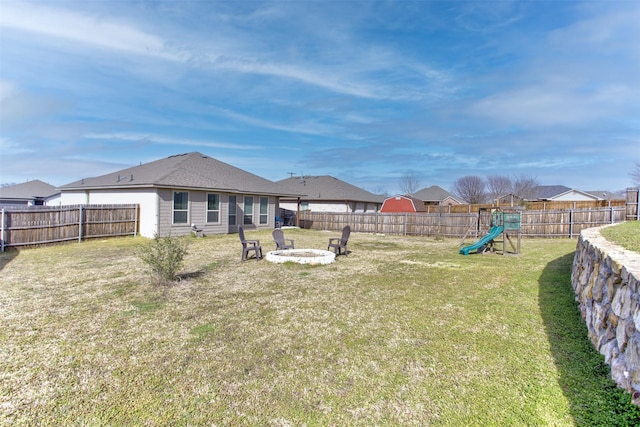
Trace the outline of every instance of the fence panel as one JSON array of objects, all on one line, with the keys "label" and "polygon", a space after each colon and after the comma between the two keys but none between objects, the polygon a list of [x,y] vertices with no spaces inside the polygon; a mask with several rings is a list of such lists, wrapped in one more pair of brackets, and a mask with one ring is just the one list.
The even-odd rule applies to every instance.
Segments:
[{"label": "fence panel", "polygon": [[640,220],[640,199],[639,195],[640,191],[638,188],[628,188],[626,192],[626,220]]},{"label": "fence panel", "polygon": [[614,200],[601,200],[579,201],[540,201],[526,202],[522,205],[510,206],[507,204],[472,204],[445,206],[426,205],[427,213],[470,213],[477,213],[481,210],[488,210],[500,208],[504,210],[511,209],[542,210],[551,210],[584,209],[593,209],[611,207],[618,207],[625,206],[625,200],[620,199]]},{"label": "fence panel", "polygon": [[[486,209],[477,213],[406,213],[318,213],[303,211],[300,216],[300,227],[321,230],[339,231],[346,225],[350,225],[354,232],[376,233],[401,235],[437,236],[454,238],[461,237],[477,237],[486,233],[491,225],[491,212]],[[521,235],[528,237],[563,237],[570,238],[577,237],[582,229],[625,221],[625,206],[613,206],[600,208],[581,209],[521,211]]]},{"label": "fence panel", "polygon": [[85,205],[18,207],[3,208],[2,212],[0,236],[2,251],[7,247],[14,247],[46,244],[74,240],[112,236],[136,235],[138,231],[138,204],[128,205]]}]

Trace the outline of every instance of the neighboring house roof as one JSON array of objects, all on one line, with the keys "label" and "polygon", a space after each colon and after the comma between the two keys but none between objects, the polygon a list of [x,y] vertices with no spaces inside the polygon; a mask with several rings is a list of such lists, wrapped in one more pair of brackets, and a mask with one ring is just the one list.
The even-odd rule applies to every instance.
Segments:
[{"label": "neighboring house roof", "polygon": [[459,199],[452,195],[451,195],[440,201],[440,205],[448,206],[455,205],[460,205],[465,204],[467,203]]},{"label": "neighboring house roof", "polygon": [[508,201],[518,201],[525,200],[520,196],[513,193],[508,193],[498,197],[497,200],[501,202]]},{"label": "neighboring house roof", "polygon": [[421,200],[424,202],[431,202],[442,201],[450,197],[455,197],[450,193],[440,187],[436,185],[424,188],[410,195]]},{"label": "neighboring house roof", "polygon": [[552,197],[551,200],[563,200],[567,201],[576,200],[602,200],[602,198],[579,190],[572,189],[570,190]]},{"label": "neighboring house roof", "polygon": [[551,185],[547,186],[540,186],[536,187],[537,200],[561,200],[568,201],[573,200],[577,201],[582,200],[601,200],[607,198],[602,196],[604,192],[587,192],[574,189],[561,185]]},{"label": "neighboring house roof", "polygon": [[603,191],[592,190],[588,191],[584,192],[587,193],[602,199],[609,200],[613,200],[624,199],[624,196],[611,192],[607,191]]},{"label": "neighboring house roof", "polygon": [[551,199],[561,194],[563,194],[571,190],[570,188],[563,185],[543,185],[535,187],[535,194],[539,200]]},{"label": "neighboring house roof", "polygon": [[402,212],[424,212],[426,211],[424,203],[422,200],[410,195],[395,195],[385,199],[381,208],[381,212],[397,213]]},{"label": "neighboring house roof", "polygon": [[56,187],[37,179],[35,180],[29,181],[22,183],[4,187],[0,187],[0,199],[7,201],[13,200],[18,201],[30,201],[38,199],[42,199],[43,200],[53,196],[59,193],[56,188]]},{"label": "neighboring house roof", "polygon": [[151,187],[197,189],[202,189],[238,193],[246,193],[295,196],[299,193],[291,193],[281,188],[278,184],[198,152],[192,152],[172,156],[96,177],[87,178],[62,186],[61,190],[136,188],[147,188]]},{"label": "neighboring house roof", "polygon": [[289,192],[303,194],[300,200],[309,201],[346,201],[376,203],[382,203],[384,196],[374,194],[331,176],[295,176],[276,182]]}]

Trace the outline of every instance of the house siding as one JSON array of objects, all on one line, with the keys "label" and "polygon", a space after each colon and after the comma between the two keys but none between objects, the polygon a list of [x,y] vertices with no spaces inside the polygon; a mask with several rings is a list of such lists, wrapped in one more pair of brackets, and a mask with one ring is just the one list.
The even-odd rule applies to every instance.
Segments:
[{"label": "house siding", "polygon": [[[178,236],[191,234],[191,224],[195,224],[198,228],[203,229],[204,234],[221,234],[238,232],[238,225],[243,225],[245,229],[264,229],[273,228],[275,221],[275,216],[277,201],[275,196],[261,196],[252,194],[236,195],[237,211],[237,224],[233,226],[228,225],[229,205],[229,193],[224,193],[212,191],[199,191],[179,189],[159,189],[160,208],[159,212],[162,219],[159,231],[160,235],[167,235]],[[173,191],[185,191],[189,193],[188,210],[187,224],[173,224]],[[220,223],[206,223],[207,194],[220,194]],[[244,210],[244,196],[253,196],[252,224],[243,224]],[[260,197],[267,197],[268,203],[267,224],[260,224]]]},{"label": "house siding", "polygon": [[[308,201],[308,211],[317,212],[325,212],[346,213],[353,212],[357,213],[370,212],[375,212],[378,205],[374,203],[349,201],[329,202],[322,202]],[[285,201],[280,200],[280,208],[296,212],[297,210],[297,202]],[[303,200],[300,202],[307,202],[307,201]],[[355,211],[354,208],[354,203],[355,205]]]},{"label": "house siding", "polygon": [[587,195],[579,192],[571,191],[564,194],[557,196],[552,197],[551,200],[558,201],[584,201],[597,200],[598,198],[594,196]]},{"label": "house siding", "polygon": [[60,200],[60,205],[105,204],[138,204],[140,208],[139,213],[140,218],[139,225],[139,234],[146,237],[153,237],[158,229],[157,225],[158,213],[158,196],[155,189],[149,189],[145,190],[139,189],[119,190],[105,190],[65,191],[61,193]]}]

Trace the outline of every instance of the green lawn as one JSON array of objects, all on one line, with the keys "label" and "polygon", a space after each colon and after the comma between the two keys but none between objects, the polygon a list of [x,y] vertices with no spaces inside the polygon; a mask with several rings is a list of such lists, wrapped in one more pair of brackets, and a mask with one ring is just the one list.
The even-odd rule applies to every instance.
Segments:
[{"label": "green lawn", "polygon": [[640,221],[631,221],[604,228],[601,233],[606,239],[619,245],[629,250],[640,253]]},{"label": "green lawn", "polygon": [[[630,404],[630,397],[614,386],[604,361],[588,342],[570,285],[570,272],[576,240],[523,240],[521,256],[459,255],[457,241],[407,237],[351,234],[350,254],[325,267],[250,261],[240,262],[240,244],[236,234],[191,240],[181,281],[172,286],[156,286],[136,254],[147,241],[141,238],[111,239],[25,250],[2,255],[0,290],[0,425],[163,425],[370,426],[374,425],[443,426],[552,426],[633,425],[640,422],[640,411]],[[336,233],[285,229],[285,237],[294,239],[298,248],[323,248]],[[259,238],[267,251],[275,248],[269,232],[247,232],[247,238]]]}]

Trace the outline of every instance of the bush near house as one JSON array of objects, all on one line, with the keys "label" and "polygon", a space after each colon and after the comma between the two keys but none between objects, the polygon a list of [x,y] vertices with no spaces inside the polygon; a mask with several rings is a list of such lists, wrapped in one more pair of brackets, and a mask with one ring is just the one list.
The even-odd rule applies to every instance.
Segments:
[{"label": "bush near house", "polygon": [[187,246],[185,238],[170,237],[172,236],[162,237],[157,236],[148,244],[143,246],[139,253],[140,258],[151,270],[156,279],[156,283],[161,284],[169,284],[173,282],[178,278],[177,274],[183,264],[184,258],[187,254]]}]

